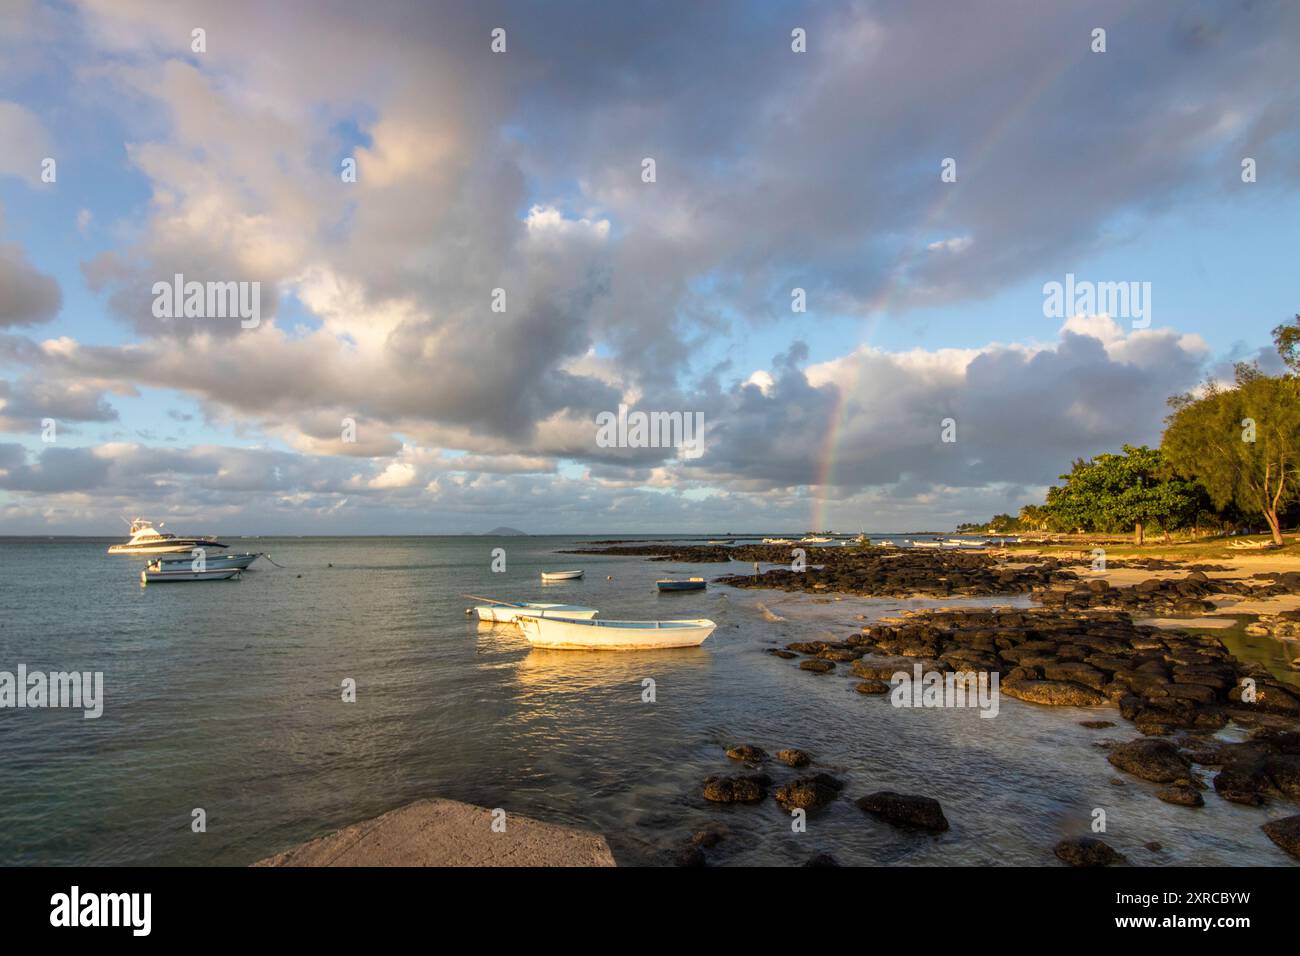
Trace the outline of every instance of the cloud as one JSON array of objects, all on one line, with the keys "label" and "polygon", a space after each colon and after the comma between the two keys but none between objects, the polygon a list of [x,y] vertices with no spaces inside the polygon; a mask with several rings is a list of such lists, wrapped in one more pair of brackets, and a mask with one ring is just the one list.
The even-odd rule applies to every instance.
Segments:
[{"label": "cloud", "polygon": [[[28,261],[22,248],[15,243],[0,241],[0,328],[43,323],[55,317],[62,306],[62,295],[58,283],[54,278],[39,271]],[[0,223],[4,220],[0,207]],[[0,134],[0,143],[6,142]]]}]

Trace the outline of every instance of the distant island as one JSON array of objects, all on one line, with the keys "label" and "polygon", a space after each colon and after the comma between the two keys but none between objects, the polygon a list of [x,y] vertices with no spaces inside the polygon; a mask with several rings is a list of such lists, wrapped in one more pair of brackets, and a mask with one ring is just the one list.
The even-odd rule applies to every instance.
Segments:
[{"label": "distant island", "polygon": [[517,529],[505,526],[501,526],[486,532],[486,536],[527,536],[527,533]]}]

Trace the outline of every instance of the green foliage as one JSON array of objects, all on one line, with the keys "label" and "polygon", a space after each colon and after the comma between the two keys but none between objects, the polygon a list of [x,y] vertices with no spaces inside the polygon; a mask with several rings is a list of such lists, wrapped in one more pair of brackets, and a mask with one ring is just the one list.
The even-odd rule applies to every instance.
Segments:
[{"label": "green foliage", "polygon": [[1045,508],[1050,522],[1065,529],[1111,533],[1136,528],[1140,540],[1143,526],[1154,525],[1166,531],[1191,525],[1202,505],[1203,494],[1193,481],[1170,475],[1160,450],[1124,445],[1121,454],[1101,454],[1090,460],[1076,459],[1070,473],[1060,477],[1066,484],[1049,488]]},{"label": "green foliage", "polygon": [[1272,332],[1273,340],[1279,354],[1290,371],[1292,375],[1300,375],[1300,315],[1296,315],[1291,325],[1282,324],[1274,328]]},{"label": "green foliage", "polygon": [[1161,447],[1177,473],[1202,483],[1218,508],[1234,507],[1246,514],[1264,516],[1276,541],[1281,542],[1279,514],[1300,492],[1300,399],[1294,378],[1241,375],[1234,389],[1210,390],[1200,399],[1180,406],[1171,414]]}]

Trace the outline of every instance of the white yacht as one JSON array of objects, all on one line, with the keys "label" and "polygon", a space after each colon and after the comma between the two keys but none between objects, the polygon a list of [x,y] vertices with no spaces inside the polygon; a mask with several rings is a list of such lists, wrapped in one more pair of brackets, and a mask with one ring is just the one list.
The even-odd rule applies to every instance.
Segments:
[{"label": "white yacht", "polygon": [[[108,548],[107,554],[151,554],[187,552],[199,547],[205,548],[227,548],[226,544],[217,541],[212,537],[182,537],[155,529],[151,522],[136,517],[130,524],[131,537],[128,542],[113,545]],[[160,522],[159,529],[164,525]]]}]

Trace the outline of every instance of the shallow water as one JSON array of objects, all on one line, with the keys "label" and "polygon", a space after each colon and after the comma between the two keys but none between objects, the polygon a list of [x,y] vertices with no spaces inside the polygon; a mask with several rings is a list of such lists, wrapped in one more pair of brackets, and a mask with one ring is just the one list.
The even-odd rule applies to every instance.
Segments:
[{"label": "shallow water", "polygon": [[[139,587],[140,558],[108,557],[96,542],[0,543],[0,670],[103,670],[107,686],[104,717],[86,721],[78,710],[0,710],[0,863],[245,864],[298,842],[420,798],[442,796],[602,831],[622,864],[667,863],[694,830],[721,823],[730,834],[707,854],[712,863],[790,864],[827,851],[846,864],[1047,864],[1061,835],[1088,832],[1094,807],[1107,811],[1107,840],[1138,864],[1286,865],[1292,862],[1257,829],[1265,820],[1298,812],[1290,802],[1255,810],[1226,803],[1209,791],[1200,811],[1157,802],[1154,786],[1114,772],[1096,741],[1137,736],[1115,711],[1044,708],[1004,698],[997,718],[981,719],[975,710],[906,710],[856,693],[846,673],[818,676],[762,652],[792,640],[847,635],[868,618],[936,602],[866,601],[728,588],[660,595],[652,582],[670,573],[737,574],[749,565],[679,565],[636,558],[555,555],[574,538],[231,539],[232,550],[267,550],[283,569],[261,561],[240,581]],[[533,651],[514,629],[470,621],[461,592],[590,604],[608,618],[712,617],[719,630],[699,649],[640,653]],[[809,750],[821,768],[848,782],[842,800],[810,816],[802,834],[771,798],[757,806],[718,807],[699,796],[705,775],[741,771],[722,751],[737,742]],[[953,829],[939,838],[900,832],[859,812],[851,800],[882,788],[925,793],[940,799]],[[584,566],[584,581],[542,586],[539,570]],[[508,572],[490,573],[491,548],[506,547]],[[1107,731],[1086,730],[1077,721],[1101,717],[1118,723]],[[191,810],[206,810],[207,833],[190,832]],[[340,681],[357,681],[357,703],[341,702]],[[654,680],[654,702],[643,702],[645,679]],[[1159,854],[1142,849],[1152,839],[1165,845]],[[776,781],[797,775],[777,765]]]}]

